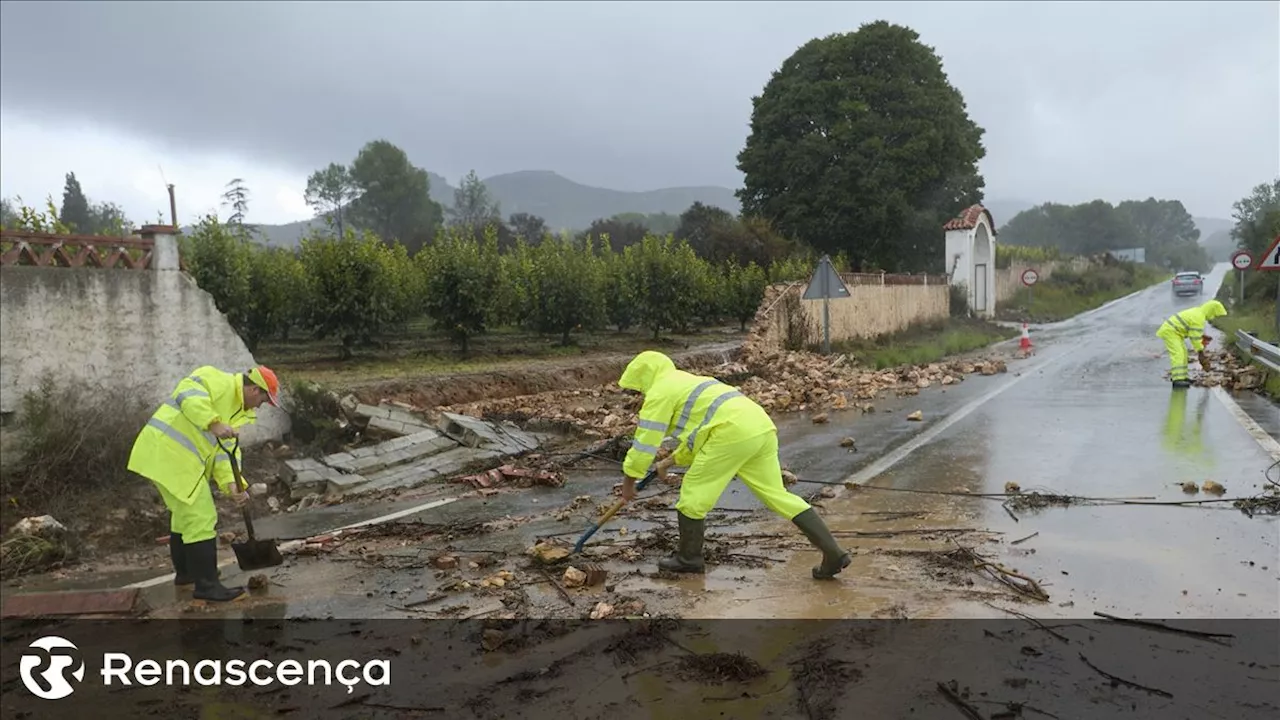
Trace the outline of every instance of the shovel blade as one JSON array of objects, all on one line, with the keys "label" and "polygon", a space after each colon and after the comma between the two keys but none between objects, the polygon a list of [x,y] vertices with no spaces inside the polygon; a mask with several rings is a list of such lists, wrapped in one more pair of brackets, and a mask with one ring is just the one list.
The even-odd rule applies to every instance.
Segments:
[{"label": "shovel blade", "polygon": [[283,563],[283,558],[274,541],[268,540],[255,540],[236,543],[232,543],[232,548],[236,556],[238,565],[242,571],[249,571],[278,566]]}]

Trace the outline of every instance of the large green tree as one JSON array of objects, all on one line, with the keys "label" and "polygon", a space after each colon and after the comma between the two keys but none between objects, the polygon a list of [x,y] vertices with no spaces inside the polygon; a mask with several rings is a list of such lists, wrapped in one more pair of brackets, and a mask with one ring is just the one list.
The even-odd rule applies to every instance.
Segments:
[{"label": "large green tree", "polygon": [[351,165],[350,175],[358,196],[349,206],[348,216],[355,225],[374,232],[386,243],[400,242],[414,253],[432,238],[443,222],[443,209],[429,195],[430,184],[426,171],[413,165],[403,150],[386,140],[376,140],[365,144]]},{"label": "large green tree", "polygon": [[746,180],[738,193],[745,215],[757,214],[770,220],[778,230],[831,255],[845,250],[855,268],[876,265],[892,270],[927,269],[942,263],[944,237],[940,226],[960,209],[981,200],[984,182],[976,167],[984,156],[983,131],[969,118],[961,93],[949,83],[938,55],[909,28],[878,20],[851,32],[811,40],[792,54],[772,76],[760,96],[754,98],[750,134],[737,160]]},{"label": "large green tree", "polygon": [[463,179],[459,187],[455,189],[453,206],[448,210],[451,226],[470,228],[474,232],[481,232],[490,224],[500,224],[502,220],[500,206],[492,197],[487,187],[473,169]]},{"label": "large green tree", "polygon": [[66,173],[62,202],[59,214],[59,220],[72,229],[76,233],[88,234],[93,232],[93,218],[89,202],[74,172]]},{"label": "large green tree", "polygon": [[356,194],[356,189],[349,170],[344,164],[331,163],[325,168],[314,172],[308,179],[304,199],[318,215],[327,219],[335,227],[338,237],[344,237],[344,211]]}]

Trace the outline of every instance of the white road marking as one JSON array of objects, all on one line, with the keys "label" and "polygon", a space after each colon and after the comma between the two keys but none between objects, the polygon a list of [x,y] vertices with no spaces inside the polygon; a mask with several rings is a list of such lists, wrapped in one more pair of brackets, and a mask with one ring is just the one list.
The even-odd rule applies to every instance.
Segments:
[{"label": "white road marking", "polygon": [[[367,520],[316,533],[314,535],[322,535],[335,533],[340,531],[384,523],[457,501],[457,497],[433,501]],[[151,587],[173,581],[175,576],[174,572],[165,575],[126,585],[123,589],[144,588]],[[279,550],[285,552],[301,546],[305,541],[298,540],[279,544]],[[218,564],[219,569],[236,565],[236,561],[232,559]]]},{"label": "white road marking", "polygon": [[[1074,348],[1023,371],[1017,376],[970,402],[910,440],[891,453],[881,458],[849,477],[844,481],[862,484],[884,472],[901,461],[913,452],[971,414],[983,405],[1027,377],[1069,357],[1085,346],[1078,345]],[[837,489],[837,495],[845,488],[841,487]]]},{"label": "white road marking", "polygon": [[1280,462],[1280,443],[1263,428],[1220,386],[1214,386],[1212,389],[1214,396],[1218,398],[1241,425],[1275,461]]}]

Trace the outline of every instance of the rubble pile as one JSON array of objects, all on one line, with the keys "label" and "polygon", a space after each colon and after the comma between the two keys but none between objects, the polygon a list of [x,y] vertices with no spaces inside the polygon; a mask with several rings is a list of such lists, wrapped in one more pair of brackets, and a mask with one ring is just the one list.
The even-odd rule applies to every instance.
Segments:
[{"label": "rubble pile", "polygon": [[[1264,386],[1266,378],[1263,368],[1255,364],[1248,363],[1233,352],[1221,350],[1210,350],[1205,353],[1210,361],[1210,368],[1208,372],[1193,373],[1191,380],[1192,384],[1198,387],[1211,387],[1220,386],[1232,391],[1256,390]],[[1191,357],[1192,368],[1196,367],[1195,358]],[[1167,370],[1165,374],[1167,380],[1168,376]]]}]

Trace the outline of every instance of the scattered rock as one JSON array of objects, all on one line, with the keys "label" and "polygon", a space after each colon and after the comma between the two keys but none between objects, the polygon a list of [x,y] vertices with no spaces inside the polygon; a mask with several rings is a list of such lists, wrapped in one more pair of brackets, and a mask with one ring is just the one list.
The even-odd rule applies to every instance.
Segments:
[{"label": "scattered rock", "polygon": [[64,538],[67,534],[67,528],[50,515],[43,515],[24,518],[14,525],[11,531],[14,535],[18,535],[41,538],[52,542]]},{"label": "scattered rock", "polygon": [[918,410],[908,415],[906,419],[910,421],[922,421],[923,417],[922,412]]},{"label": "scattered rock", "polygon": [[267,587],[270,581],[267,575],[263,574],[254,574],[248,580],[247,586],[251,590],[259,590]]},{"label": "scattered rock", "polygon": [[820,413],[812,417],[812,422],[815,424],[824,424],[828,422],[829,418],[827,413]]},{"label": "scattered rock", "polygon": [[434,568],[446,570],[458,568],[458,560],[456,557],[448,555],[443,555],[437,557],[431,561]]},{"label": "scattered rock", "polygon": [[605,602],[599,602],[592,611],[589,618],[595,620],[611,617],[614,613],[614,606]]},{"label": "scattered rock", "polygon": [[219,534],[219,538],[220,542],[224,545],[229,545],[233,543],[236,538],[236,534],[233,532],[224,532]]},{"label": "scattered rock", "polygon": [[572,566],[567,568],[562,578],[563,585],[568,588],[582,587],[586,582],[587,576],[586,573]]},{"label": "scattered rock", "polygon": [[1184,482],[1179,484],[1184,492],[1190,494],[1194,494],[1198,492],[1199,488],[1195,482]]},{"label": "scattered rock", "polygon": [[841,447],[850,448],[855,446],[855,442],[854,438],[850,437],[846,437],[841,440],[840,445]]},{"label": "scattered rock", "polygon": [[1005,483],[1004,488],[1006,493],[1011,494],[1016,494],[1022,492],[1019,484],[1015,482],[1010,481]]},{"label": "scattered rock", "polygon": [[790,486],[796,484],[798,480],[797,476],[789,470],[783,470],[782,475],[784,486]]},{"label": "scattered rock", "polygon": [[527,554],[533,557],[544,564],[549,564],[554,563],[569,556],[571,551],[568,548],[544,541],[541,541],[536,544],[527,550]]},{"label": "scattered rock", "polygon": [[1225,487],[1218,483],[1210,480],[1203,483],[1202,488],[1204,492],[1215,495],[1221,495],[1225,493]]},{"label": "scattered rock", "polygon": [[273,512],[279,512],[281,504],[279,497],[269,497],[267,502],[269,509]]}]

